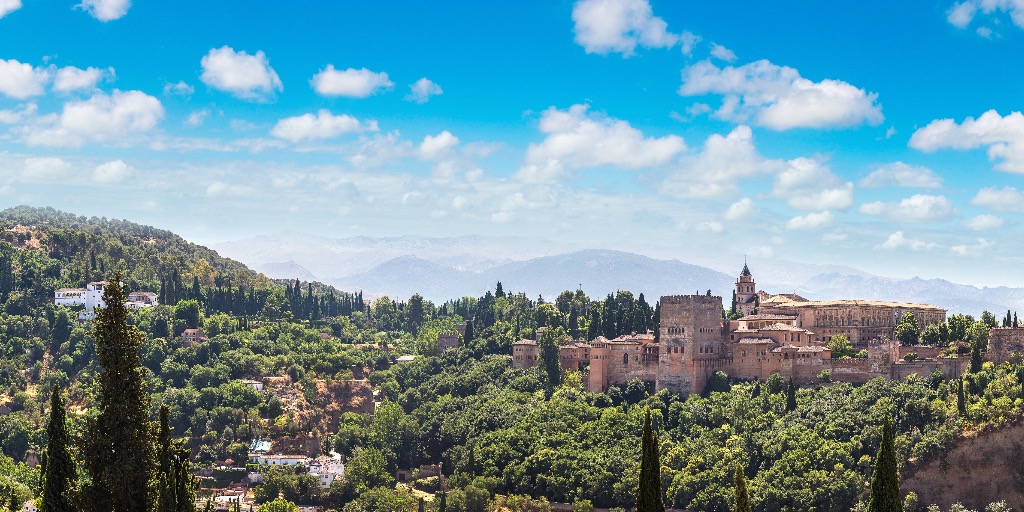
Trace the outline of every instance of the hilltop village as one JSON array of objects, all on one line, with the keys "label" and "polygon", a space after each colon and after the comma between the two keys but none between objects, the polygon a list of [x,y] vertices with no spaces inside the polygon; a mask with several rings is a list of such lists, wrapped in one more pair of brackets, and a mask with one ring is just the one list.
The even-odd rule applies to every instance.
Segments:
[{"label": "hilltop village", "polygon": [[[857,300],[811,301],[794,294],[772,294],[757,290],[753,275],[745,263],[736,282],[733,310],[739,314],[735,320],[725,319],[723,297],[707,295],[662,296],[659,332],[635,333],[612,339],[600,337],[587,341],[567,340],[559,346],[559,358],[563,369],[589,368],[588,391],[599,393],[637,378],[658,390],[665,389],[682,394],[701,392],[714,372],[721,371],[733,378],[764,380],[776,372],[800,385],[817,384],[824,380],[862,383],[878,376],[898,380],[913,374],[925,376],[938,370],[949,380],[963,374],[968,358],[942,354],[938,346],[900,346],[893,333],[904,316],[911,313],[921,329],[946,321],[946,310],[927,304]],[[989,358],[1004,360],[1008,350],[1019,349],[1024,341],[1024,329],[1000,328],[992,329]],[[513,367],[530,368],[539,362],[541,330],[534,339],[523,339],[513,343]],[[867,358],[834,358],[827,342],[839,334],[849,339],[853,349],[866,351]]]}]

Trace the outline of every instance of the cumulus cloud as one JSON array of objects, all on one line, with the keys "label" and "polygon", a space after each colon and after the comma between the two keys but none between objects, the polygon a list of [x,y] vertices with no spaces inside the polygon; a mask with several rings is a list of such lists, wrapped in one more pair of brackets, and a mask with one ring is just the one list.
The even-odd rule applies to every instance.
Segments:
[{"label": "cumulus cloud", "polygon": [[689,158],[684,159],[680,168],[671,173],[665,183],[664,191],[679,197],[726,198],[735,196],[738,192],[738,182],[742,179],[779,172],[786,167],[786,163],[780,160],[766,159],[758,153],[753,141],[752,131],[748,126],[736,126],[728,135],[713,134],[707,138],[700,153]]},{"label": "cumulus cloud", "polygon": [[336,70],[333,65],[329,65],[313,76],[310,83],[314,90],[322,96],[335,97],[365,98],[391,88],[394,84],[389,79],[386,72],[374,72],[365,68],[358,69],[350,68],[343,71]]},{"label": "cumulus cloud", "polygon": [[1005,221],[1000,217],[989,214],[981,214],[964,221],[964,225],[969,229],[977,231],[983,231],[995,229],[1002,227]]},{"label": "cumulus cloud", "polygon": [[444,94],[442,88],[434,82],[424,77],[410,85],[410,93],[404,98],[408,101],[412,101],[421,104],[426,103],[431,97]]},{"label": "cumulus cloud", "polygon": [[883,216],[895,221],[912,222],[931,222],[947,220],[956,213],[956,209],[950,201],[943,196],[916,194],[897,203],[887,203],[879,201],[864,204],[859,208],[860,212],[868,215]]},{"label": "cumulus cloud", "polygon": [[724,215],[725,220],[736,221],[748,219],[756,215],[759,210],[755,203],[749,198],[745,197],[736,202],[733,203],[729,206]]},{"label": "cumulus cloud", "polygon": [[224,46],[218,49],[212,49],[201,60],[202,72],[200,79],[210,87],[232,94],[239,98],[251,100],[267,99],[277,91],[283,91],[283,85],[275,70],[270,65],[269,60],[263,51],[257,51],[255,55],[250,55],[244,51],[235,51],[232,47]]},{"label": "cumulus cloud", "polygon": [[8,14],[21,8],[22,6],[22,0],[0,0],[0,18],[2,18]]},{"label": "cumulus cloud", "polygon": [[906,248],[916,252],[935,249],[938,245],[933,242],[926,242],[919,239],[907,238],[902,231],[896,231],[890,235],[884,242],[875,246],[876,249],[892,250]]},{"label": "cumulus cloud", "polygon": [[625,121],[588,112],[589,106],[577,104],[566,110],[561,110],[551,107],[542,114],[539,129],[547,136],[543,142],[529,145],[526,154],[526,164],[540,164],[555,159],[568,168],[590,168],[609,165],[632,169],[640,169],[665,165],[687,148],[681,137],[670,135],[662,137],[648,137]]},{"label": "cumulus cloud", "polygon": [[727,62],[734,62],[737,58],[736,54],[732,51],[724,46],[716,43],[712,43],[712,47],[710,52],[711,56],[720,60]]},{"label": "cumulus cloud", "polygon": [[15,124],[20,122],[24,119],[34,115],[37,111],[37,105],[34,103],[28,103],[19,106],[16,110],[7,109],[5,110],[0,110],[0,123],[7,124]]},{"label": "cumulus cloud", "polygon": [[693,49],[703,39],[699,36],[685,30],[680,36],[680,40],[681,50],[684,56],[688,57],[692,56]]},{"label": "cumulus cloud", "polygon": [[827,226],[833,221],[833,214],[828,210],[816,213],[811,213],[801,216],[797,216],[790,219],[786,224],[786,228],[792,230],[805,230],[816,229]]},{"label": "cumulus cloud", "polygon": [[831,172],[821,161],[808,158],[798,158],[789,161],[786,168],[776,176],[773,193],[777,197],[784,199],[790,207],[805,210],[829,210],[836,209],[843,210],[853,205],[853,183],[844,182]]},{"label": "cumulus cloud", "polygon": [[955,245],[949,248],[951,251],[959,256],[975,256],[979,255],[994,245],[994,243],[984,238],[977,238],[973,244],[967,244]]},{"label": "cumulus cloud", "polygon": [[910,165],[899,161],[880,166],[860,181],[859,185],[864,188],[887,188],[894,187],[917,188],[941,188],[943,179],[928,167]]},{"label": "cumulus cloud", "polygon": [[448,131],[446,130],[435,136],[429,135],[425,136],[418,149],[420,156],[427,159],[436,159],[445,155],[453,148],[459,144],[459,139]]},{"label": "cumulus cloud", "polygon": [[843,81],[828,79],[816,82],[803,78],[796,69],[776,65],[767,60],[762,60],[737,67],[729,66],[720,68],[707,59],[683,69],[683,83],[677,92],[685,97],[715,94],[724,96],[722,104],[715,114],[719,118],[740,122],[752,122],[776,130],[785,130],[795,128],[839,128],[856,126],[861,124],[878,125],[884,120],[881,107],[877,102],[877,94],[868,92]]},{"label": "cumulus cloud", "polygon": [[114,77],[114,72],[113,68],[102,69],[91,67],[85,69],[81,69],[73,66],[69,66],[57,70],[53,86],[54,91],[66,93],[81,90],[91,90],[95,88],[97,83],[105,77]]},{"label": "cumulus cloud", "polygon": [[989,187],[980,189],[978,193],[971,199],[971,204],[990,208],[997,211],[1014,212],[1024,212],[1024,192],[1009,186],[1001,188]]},{"label": "cumulus cloud", "polygon": [[71,170],[71,164],[60,158],[52,157],[34,157],[25,159],[23,170],[23,176],[33,180],[50,181],[64,178],[67,172]]},{"label": "cumulus cloud", "polygon": [[40,125],[33,125],[23,132],[25,142],[30,145],[79,147],[86,141],[107,141],[130,136],[151,130],[164,116],[164,109],[159,100],[140,91],[115,91],[111,94],[97,93],[87,100],[65,103],[61,115],[46,117]]},{"label": "cumulus cloud", "polygon": [[126,15],[131,5],[131,0],[82,0],[84,1],[76,7],[86,10],[92,16],[99,21],[106,22],[118,19]]},{"label": "cumulus cloud", "polygon": [[371,121],[364,123],[353,117],[345,114],[335,116],[325,109],[321,109],[316,115],[309,113],[299,116],[290,117],[279,120],[270,132],[273,136],[294,142],[331,139],[347,133],[366,131],[377,131],[378,127],[376,121]]},{"label": "cumulus cloud", "polygon": [[[1014,25],[1024,29],[1024,3],[1019,0],[964,0],[953,5],[947,13],[947,21],[958,28],[965,29],[976,19],[979,13],[989,16],[1000,14],[1008,14]],[[990,37],[992,32],[991,28],[983,26],[978,28],[978,34],[984,37]],[[998,20],[993,21],[998,24]]]},{"label": "cumulus cloud", "polygon": [[633,55],[638,45],[650,48],[665,48],[672,47],[680,41],[680,36],[667,31],[667,23],[662,19],[653,15],[652,9],[648,0],[578,0],[573,8],[572,15],[574,23],[575,41],[583,47],[587,53],[606,55],[610,53],[620,53],[626,57]]},{"label": "cumulus cloud", "polygon": [[44,85],[49,79],[49,74],[46,69],[36,68],[29,64],[20,62],[14,59],[6,60],[0,59],[0,93],[15,99],[24,99],[34,96],[38,96],[44,94]]},{"label": "cumulus cloud", "polygon": [[92,181],[103,184],[109,184],[120,183],[132,175],[133,169],[127,164],[121,160],[115,160],[98,165],[94,170],[92,177]]},{"label": "cumulus cloud", "polygon": [[557,159],[550,159],[544,162],[524,165],[512,176],[519,182],[531,184],[552,184],[561,182],[569,177],[569,173]]},{"label": "cumulus cloud", "polygon": [[909,147],[927,152],[932,152],[942,149],[968,150],[987,146],[988,157],[992,161],[1001,160],[995,167],[999,170],[1016,173],[1024,173],[1024,116],[1019,112],[1013,112],[1004,117],[994,110],[989,110],[977,119],[968,116],[962,123],[958,124],[952,119],[935,120],[924,127],[917,130],[911,137]]},{"label": "cumulus cloud", "polygon": [[194,87],[184,81],[180,81],[176,83],[167,83],[164,85],[163,92],[166,95],[170,95],[189,96],[194,93]]}]

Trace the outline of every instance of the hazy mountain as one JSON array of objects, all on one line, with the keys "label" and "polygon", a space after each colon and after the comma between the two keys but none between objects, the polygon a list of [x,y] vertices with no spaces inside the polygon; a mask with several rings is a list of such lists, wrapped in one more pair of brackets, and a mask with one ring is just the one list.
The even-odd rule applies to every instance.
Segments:
[{"label": "hazy mountain", "polygon": [[[214,244],[213,248],[225,256],[241,261],[273,278],[317,279],[347,290],[363,290],[370,296],[387,294],[401,299],[418,292],[435,301],[470,295],[478,297],[501,280],[506,290],[524,291],[533,298],[540,294],[550,298],[560,292],[580,286],[594,298],[621,289],[652,296],[711,291],[729,300],[735,278],[742,267],[742,255],[723,255],[702,265],[687,264],[671,257],[672,249],[651,249],[659,258],[612,250],[583,249],[575,245],[533,238],[478,236],[435,238],[409,236],[380,238],[360,237],[337,239],[292,232]],[[860,299],[922,302],[941,306],[952,312],[980,313],[984,308],[994,312],[1024,309],[1024,288],[982,288],[936,279],[898,279],[872,275],[849,267],[825,264],[810,264],[752,257],[748,262],[760,289],[775,293],[798,293],[810,299]]]}]

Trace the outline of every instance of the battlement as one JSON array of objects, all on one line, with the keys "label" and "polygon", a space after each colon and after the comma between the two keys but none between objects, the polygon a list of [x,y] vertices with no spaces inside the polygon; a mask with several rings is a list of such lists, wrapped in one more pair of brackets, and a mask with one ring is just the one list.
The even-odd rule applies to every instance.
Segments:
[{"label": "battlement", "polygon": [[709,305],[716,304],[720,306],[723,302],[721,296],[693,295],[675,295],[671,296],[661,296],[660,301],[661,305],[672,304],[688,305],[699,304]]}]

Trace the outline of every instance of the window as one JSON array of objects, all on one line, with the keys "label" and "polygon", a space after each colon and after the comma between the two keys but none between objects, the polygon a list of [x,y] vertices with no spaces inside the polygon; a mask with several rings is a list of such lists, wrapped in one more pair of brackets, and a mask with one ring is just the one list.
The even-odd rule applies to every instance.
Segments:
[{"label": "window", "polygon": [[624,365],[628,364],[628,354],[624,354],[623,357],[623,363]]}]

